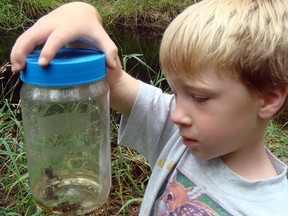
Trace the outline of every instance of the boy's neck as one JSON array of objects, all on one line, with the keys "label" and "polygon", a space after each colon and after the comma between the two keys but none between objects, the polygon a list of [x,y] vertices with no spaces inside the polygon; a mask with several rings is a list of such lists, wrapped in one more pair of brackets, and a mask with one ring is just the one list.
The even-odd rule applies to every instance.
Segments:
[{"label": "boy's neck", "polygon": [[225,164],[234,172],[240,176],[247,180],[256,180],[269,178],[277,176],[277,173],[270,160],[264,145],[255,146],[254,147],[250,146],[250,148],[246,150],[244,149],[240,151],[228,154],[221,157]]}]

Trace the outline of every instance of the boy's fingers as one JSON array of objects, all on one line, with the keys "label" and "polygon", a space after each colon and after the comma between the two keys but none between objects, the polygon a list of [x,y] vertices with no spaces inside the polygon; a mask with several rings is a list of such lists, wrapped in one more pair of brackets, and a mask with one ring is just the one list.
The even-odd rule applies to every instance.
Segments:
[{"label": "boy's fingers", "polygon": [[[39,59],[38,63],[42,66],[48,65],[55,55],[60,48],[64,46],[69,42],[74,41],[78,38],[84,38],[84,42],[88,42],[88,44],[101,50],[106,54],[106,59],[107,67],[111,69],[115,69],[117,65],[116,63],[118,55],[118,48],[110,38],[100,23],[94,30],[87,32],[75,32],[73,28],[71,28],[67,25],[53,30],[53,28],[49,28],[49,25],[37,25],[42,20],[40,20],[33,27],[29,29],[20,36],[17,40],[11,52],[11,57],[12,69],[13,73],[16,73],[23,69],[24,69],[27,55],[34,49],[36,45],[44,44]],[[44,29],[43,26],[47,26]]]},{"label": "boy's fingers", "polygon": [[107,67],[111,69],[115,69],[117,65],[116,63],[117,61],[118,54],[118,50],[116,46],[111,45],[109,49],[107,47],[106,50],[102,50],[105,52],[106,56],[106,61]]},{"label": "boy's fingers", "polygon": [[44,30],[41,34],[37,34],[33,33],[33,29],[28,29],[28,30],[18,37],[11,51],[10,58],[12,66],[12,72],[15,73],[19,72],[20,70],[24,69],[27,55],[38,45],[44,42],[47,34]]},{"label": "boy's fingers", "polygon": [[[106,61],[107,67],[111,69],[115,69],[117,65],[116,62],[117,62],[118,54],[118,49],[114,42],[111,39],[102,26],[101,27],[96,30],[96,28],[94,34],[97,36],[92,37],[93,42],[97,48],[103,51],[106,55]],[[94,41],[93,39],[94,37],[95,39]]]},{"label": "boy's fingers", "polygon": [[74,39],[74,35],[68,31],[70,30],[66,28],[60,28],[51,33],[51,34],[46,41],[44,46],[43,47],[38,61],[39,65],[43,66],[47,66],[54,57],[59,49],[66,45],[68,42],[73,40]]},{"label": "boy's fingers", "polygon": [[21,70],[25,67],[25,60],[28,52],[29,53],[33,48],[34,44],[29,44],[24,42],[25,40],[21,43],[20,40],[22,38],[18,38],[15,44],[12,49],[10,57],[12,66],[12,72],[15,73],[19,72]]}]

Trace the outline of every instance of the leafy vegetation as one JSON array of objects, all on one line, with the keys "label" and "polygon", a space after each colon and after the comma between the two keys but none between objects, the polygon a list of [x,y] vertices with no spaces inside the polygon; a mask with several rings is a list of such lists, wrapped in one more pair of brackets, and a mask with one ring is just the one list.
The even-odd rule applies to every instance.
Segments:
[{"label": "leafy vegetation", "polygon": [[[279,119],[272,119],[266,131],[266,138],[267,144],[270,150],[281,160],[287,164],[288,164],[288,121],[286,118],[286,122],[281,124],[281,122],[279,122]],[[282,117],[281,121],[284,122],[284,120]]]},{"label": "leafy vegetation", "polygon": [[[94,6],[98,9],[105,24],[119,24],[132,27],[138,26],[142,27],[157,28],[164,29],[170,21],[184,8],[189,5],[198,1],[194,0],[137,0],[133,1],[129,0],[82,0]],[[6,0],[0,2],[0,30],[4,31],[19,30],[27,28],[29,26],[37,19],[53,9],[63,4],[72,1],[68,0]]]},{"label": "leafy vegetation", "polygon": [[0,30],[7,32],[8,31],[24,29],[28,26],[32,24],[34,20],[56,7],[59,3],[55,0],[40,0],[42,1],[34,0],[6,0],[0,2]]}]

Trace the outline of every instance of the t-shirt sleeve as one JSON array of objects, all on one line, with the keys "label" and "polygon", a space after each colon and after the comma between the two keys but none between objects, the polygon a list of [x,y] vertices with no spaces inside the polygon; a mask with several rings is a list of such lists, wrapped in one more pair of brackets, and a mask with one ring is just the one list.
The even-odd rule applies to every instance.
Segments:
[{"label": "t-shirt sleeve", "polygon": [[129,147],[137,151],[141,154],[148,160],[149,164],[153,167],[161,151],[169,138],[169,134],[176,130],[176,126],[170,121],[170,111],[171,103],[173,103],[173,96],[168,94],[163,93],[160,89],[145,83],[139,81],[139,89],[138,94],[128,119],[122,116],[120,125],[120,129],[118,139],[118,144]]}]

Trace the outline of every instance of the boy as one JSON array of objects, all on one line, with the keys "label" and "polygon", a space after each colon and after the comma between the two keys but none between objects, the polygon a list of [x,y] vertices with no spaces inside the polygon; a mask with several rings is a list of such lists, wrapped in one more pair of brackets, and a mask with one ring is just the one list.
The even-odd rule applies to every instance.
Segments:
[{"label": "boy", "polygon": [[186,9],[171,23],[165,32],[160,50],[160,61],[168,82],[174,92],[174,96],[163,94],[161,90],[136,80],[121,70],[116,47],[107,35],[100,23],[98,14],[92,7],[82,3],[73,3],[62,6],[41,19],[17,40],[11,53],[11,61],[13,65],[13,71],[17,72],[25,66],[25,58],[35,45],[46,41],[38,64],[45,66],[52,59],[58,48],[72,41],[80,40],[103,50],[107,56],[108,75],[107,79],[111,92],[111,107],[123,114],[119,137],[120,144],[134,148],[147,158],[153,170],[141,207],[140,215],[267,215],[287,215],[288,198],[288,182],[286,177],[287,167],[269,152],[265,147],[264,140],[265,130],[270,119],[282,109],[286,108],[288,88],[288,3],[284,0],[205,0]]}]

